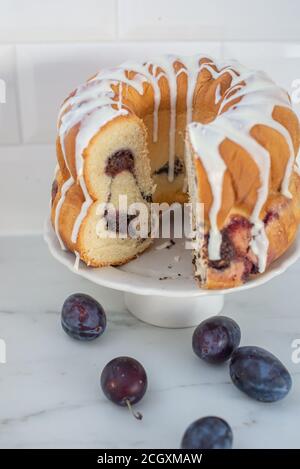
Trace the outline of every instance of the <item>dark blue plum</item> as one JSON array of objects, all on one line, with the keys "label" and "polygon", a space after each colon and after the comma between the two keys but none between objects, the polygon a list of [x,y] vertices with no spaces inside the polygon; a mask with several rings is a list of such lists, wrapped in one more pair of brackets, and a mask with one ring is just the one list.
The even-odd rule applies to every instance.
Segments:
[{"label": "dark blue plum", "polygon": [[217,364],[222,363],[228,360],[234,351],[239,345],[241,337],[241,332],[237,323],[230,318],[223,316],[214,316],[202,322],[194,331],[192,342],[193,349],[196,355],[206,362]]},{"label": "dark blue plum", "polygon": [[101,305],[94,299],[90,296],[82,293],[76,293],[78,294],[73,294],[66,299],[62,308],[61,319],[61,323],[64,330],[69,336],[77,340],[88,341],[92,340],[102,335],[106,327],[106,315]]},{"label": "dark blue plum", "polygon": [[254,346],[245,346],[237,349],[233,354],[230,363],[230,375],[233,382],[238,388],[249,396],[259,401],[266,402],[274,402],[284,398],[290,391],[292,384],[292,380],[288,371],[285,367],[274,355],[262,348]]},{"label": "dark blue plum", "polygon": [[218,417],[208,416],[197,420],[190,425],[185,432],[181,444],[181,449],[231,449],[233,440],[233,436],[231,428],[226,421]]},{"label": "dark blue plum", "polygon": [[147,388],[147,376],[144,367],[136,360],[130,357],[117,357],[109,362],[102,371],[100,381],[102,390],[107,398],[116,404],[122,406],[127,406],[136,418],[140,420],[143,416],[139,413],[134,413],[131,406],[142,400]]}]

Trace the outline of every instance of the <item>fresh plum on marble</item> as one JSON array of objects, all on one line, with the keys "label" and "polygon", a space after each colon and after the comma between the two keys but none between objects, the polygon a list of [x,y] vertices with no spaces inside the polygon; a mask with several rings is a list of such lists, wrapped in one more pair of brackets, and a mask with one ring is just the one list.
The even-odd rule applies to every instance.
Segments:
[{"label": "fresh plum on marble", "polygon": [[89,295],[80,293],[76,293],[69,296],[65,301],[62,308],[61,319],[62,329],[71,337],[78,340],[87,341],[93,340],[102,335],[106,327],[106,315],[104,310],[98,302]]},{"label": "fresh plum on marble", "polygon": [[196,355],[206,362],[217,364],[222,363],[228,360],[233,352],[239,345],[241,337],[241,332],[237,323],[231,318],[223,316],[214,316],[200,323],[200,324],[194,331],[192,343],[193,349]]},{"label": "fresh plum on marble", "polygon": [[197,420],[190,425],[185,432],[181,444],[181,449],[231,449],[233,440],[233,436],[231,428],[226,421],[218,417],[212,416],[207,416]]},{"label": "fresh plum on marble", "polygon": [[147,388],[147,376],[144,367],[136,360],[130,357],[122,357],[118,357],[110,361],[103,369],[100,380],[102,390],[107,398],[119,406],[127,406],[136,418],[140,420],[142,419],[142,414],[133,412],[132,406],[143,398]]},{"label": "fresh plum on marble", "polygon": [[285,367],[273,354],[262,348],[254,346],[247,346],[236,349],[232,355],[230,363],[230,376],[235,386],[249,396],[259,401],[266,402],[274,402],[284,398],[290,391],[292,384],[292,380],[288,371]]}]

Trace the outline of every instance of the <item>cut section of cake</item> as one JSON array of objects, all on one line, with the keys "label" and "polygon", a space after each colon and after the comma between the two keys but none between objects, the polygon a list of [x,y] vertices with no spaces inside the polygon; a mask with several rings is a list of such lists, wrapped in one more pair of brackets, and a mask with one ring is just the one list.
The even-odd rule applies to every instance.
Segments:
[{"label": "cut section of cake", "polygon": [[[112,121],[108,121],[101,127],[101,133],[95,134],[84,148],[78,161],[74,156],[68,160],[68,169],[62,154],[62,148],[58,140],[58,151],[60,167],[56,180],[60,181],[63,175],[67,175],[66,183],[59,183],[60,189],[55,196],[53,207],[53,222],[56,229],[62,246],[79,253],[81,259],[91,266],[121,265],[129,261],[147,248],[151,243],[151,238],[130,237],[120,233],[118,222],[124,216],[127,222],[131,222],[131,217],[128,213],[128,207],[133,203],[142,203],[148,206],[151,200],[154,186],[151,177],[147,146],[147,135],[145,127],[142,121],[133,115],[126,115],[126,119],[121,115]],[[70,144],[69,155],[75,150],[71,135],[66,135],[64,141],[65,149]],[[122,200],[127,202],[120,207]],[[123,223],[128,227],[130,223]],[[82,126],[79,132],[84,131]]]}]

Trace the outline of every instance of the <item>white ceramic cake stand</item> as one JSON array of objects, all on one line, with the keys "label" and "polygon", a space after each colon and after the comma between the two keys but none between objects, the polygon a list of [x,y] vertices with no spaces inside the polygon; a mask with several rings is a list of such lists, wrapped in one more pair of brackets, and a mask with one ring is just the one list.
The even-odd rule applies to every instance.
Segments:
[{"label": "white ceramic cake stand", "polygon": [[75,273],[97,284],[124,292],[126,305],[129,311],[139,319],[150,324],[162,327],[178,328],[195,326],[208,317],[220,313],[224,303],[224,295],[253,288],[263,284],[282,273],[300,257],[300,235],[288,251],[269,268],[267,272],[239,287],[232,289],[211,291],[200,289],[194,281],[191,262],[192,258],[192,252],[184,248],[184,240],[176,239],[174,245],[168,249],[156,249],[166,241],[161,239],[155,240],[153,246],[136,259],[121,267],[92,268],[87,266],[81,261],[76,269],[74,254],[62,250],[49,220],[45,222],[44,237],[53,256]]}]

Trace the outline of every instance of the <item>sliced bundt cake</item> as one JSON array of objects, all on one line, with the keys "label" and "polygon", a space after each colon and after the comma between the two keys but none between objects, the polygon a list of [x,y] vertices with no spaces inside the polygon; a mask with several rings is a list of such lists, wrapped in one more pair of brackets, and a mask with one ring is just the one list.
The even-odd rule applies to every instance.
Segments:
[{"label": "sliced bundt cake", "polygon": [[[300,218],[300,179],[294,162],[299,146],[299,122],[292,110],[288,95],[262,73],[249,70],[234,61],[222,64],[203,56],[184,58],[167,56],[142,64],[126,63],[117,68],[101,72],[76,89],[65,101],[59,114],[57,146],[58,169],[53,187],[52,222],[62,247],[75,252],[89,266],[120,265],[137,256],[151,244],[151,237],[141,233],[139,221],[134,225],[138,212],[133,204],[144,203],[150,217],[149,203],[154,202],[186,202],[188,198],[184,185],[187,167],[188,193],[194,207],[195,239],[194,264],[200,285],[207,288],[226,288],[239,285],[252,275],[259,274],[288,248],[295,238]],[[197,222],[195,203],[204,203],[204,220]],[[121,226],[120,219],[133,223],[135,230],[128,233],[126,223]],[[114,205],[117,218],[108,209]],[[123,196],[127,196],[127,206],[123,204]]]}]

